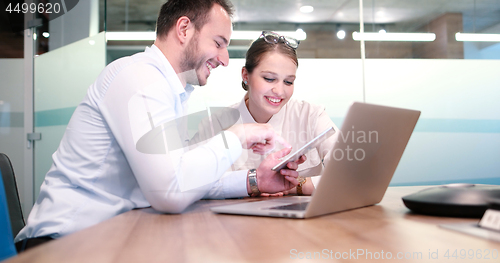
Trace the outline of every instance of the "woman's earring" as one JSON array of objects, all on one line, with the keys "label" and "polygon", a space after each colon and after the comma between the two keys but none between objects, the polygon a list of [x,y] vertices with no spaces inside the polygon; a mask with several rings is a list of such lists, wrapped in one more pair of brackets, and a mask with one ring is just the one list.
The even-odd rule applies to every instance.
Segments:
[{"label": "woman's earring", "polygon": [[245,79],[244,84],[247,85],[248,85],[248,83]]}]

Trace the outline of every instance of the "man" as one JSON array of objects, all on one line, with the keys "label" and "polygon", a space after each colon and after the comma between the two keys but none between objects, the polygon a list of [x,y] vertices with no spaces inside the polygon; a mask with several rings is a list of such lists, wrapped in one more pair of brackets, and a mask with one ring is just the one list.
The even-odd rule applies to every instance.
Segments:
[{"label": "man", "polygon": [[[31,212],[26,225],[14,240],[19,251],[46,241],[66,235],[93,225],[132,209],[152,206],[156,210],[168,213],[178,213],[194,202],[205,196],[223,174],[240,155],[243,147],[263,154],[272,150],[277,142],[289,146],[269,125],[236,125],[216,135],[205,143],[191,150],[175,149],[170,141],[161,139],[167,136],[183,140],[184,136],[177,126],[170,130],[163,124],[172,123],[185,116],[188,98],[193,89],[192,84],[205,85],[212,70],[220,65],[225,66],[229,63],[227,48],[232,30],[231,23],[232,6],[225,0],[170,0],[162,6],[157,23],[157,38],[154,45],[144,52],[115,61],[106,67],[94,83],[89,88],[87,95],[74,112],[58,149],[53,156],[53,165],[47,174],[36,203]],[[245,178],[240,184],[249,193],[259,191],[269,193],[282,192],[294,187],[297,183],[297,163],[289,163],[289,169],[282,170],[282,176],[269,170],[280,158],[290,152],[289,147],[268,156],[262,163],[256,176],[258,184]]]}]

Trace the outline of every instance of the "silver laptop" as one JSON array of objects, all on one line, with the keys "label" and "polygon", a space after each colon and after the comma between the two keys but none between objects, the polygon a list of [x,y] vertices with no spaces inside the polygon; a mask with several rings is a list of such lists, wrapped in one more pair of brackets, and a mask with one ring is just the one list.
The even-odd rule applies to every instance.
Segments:
[{"label": "silver laptop", "polygon": [[217,213],[263,216],[297,218],[307,218],[373,205],[379,203],[383,197],[395,171],[420,115],[419,111],[354,102],[350,107],[341,129],[336,135],[336,142],[330,152],[330,156],[313,196],[297,196],[274,198],[253,202],[244,202],[236,204],[214,207],[210,209]]}]

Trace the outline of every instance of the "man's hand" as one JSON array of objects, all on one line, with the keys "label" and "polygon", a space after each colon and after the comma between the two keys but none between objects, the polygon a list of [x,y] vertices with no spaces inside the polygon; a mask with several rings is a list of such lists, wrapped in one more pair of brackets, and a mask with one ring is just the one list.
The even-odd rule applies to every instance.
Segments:
[{"label": "man's hand", "polygon": [[275,148],[276,142],[280,143],[286,148],[291,149],[291,145],[284,139],[276,133],[270,124],[238,124],[231,127],[227,130],[236,134],[240,140],[241,144],[244,149],[252,149],[254,153],[263,155],[270,152]]},{"label": "man's hand", "polygon": [[305,156],[301,156],[297,161],[288,163],[286,167],[277,172],[271,170],[274,166],[280,162],[280,158],[284,157],[291,152],[291,148],[285,148],[266,157],[257,169],[257,179],[258,187],[263,196],[280,196],[287,191],[295,187],[299,183],[297,179],[298,175],[297,169],[299,164],[305,162],[306,158]]}]

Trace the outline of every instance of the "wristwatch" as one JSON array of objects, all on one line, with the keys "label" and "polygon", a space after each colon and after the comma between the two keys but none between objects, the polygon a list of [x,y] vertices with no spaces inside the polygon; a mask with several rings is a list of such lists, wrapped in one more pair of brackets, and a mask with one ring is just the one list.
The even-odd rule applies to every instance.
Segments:
[{"label": "wristwatch", "polygon": [[298,195],[302,196],[303,194],[302,187],[306,182],[307,180],[308,179],[300,176],[298,178],[299,183],[296,187],[296,189],[297,195]]},{"label": "wristwatch", "polygon": [[257,170],[255,169],[250,169],[248,173],[248,178],[250,187],[252,194],[251,196],[258,196],[262,193],[259,190],[257,182]]}]

